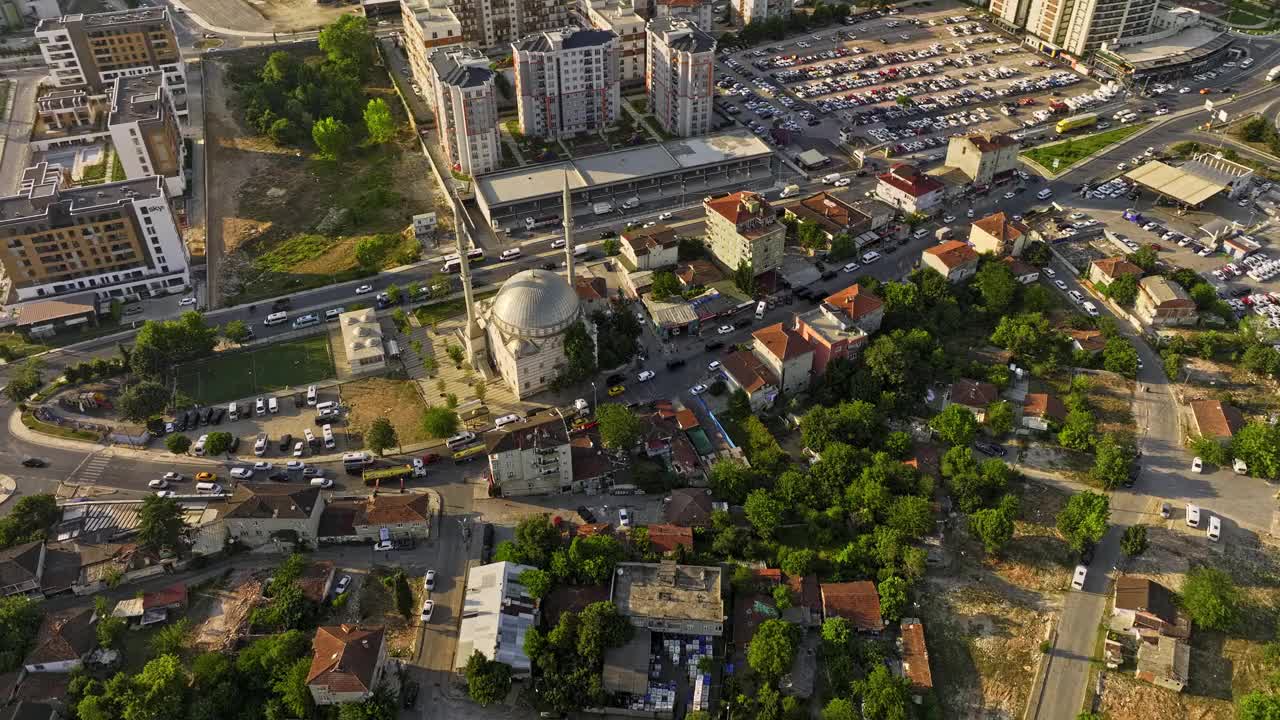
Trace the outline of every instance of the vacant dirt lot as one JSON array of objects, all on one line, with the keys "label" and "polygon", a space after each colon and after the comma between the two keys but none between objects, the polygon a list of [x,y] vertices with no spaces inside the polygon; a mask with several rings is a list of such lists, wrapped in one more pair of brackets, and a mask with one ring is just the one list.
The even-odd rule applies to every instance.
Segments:
[{"label": "vacant dirt lot", "polygon": [[194,646],[198,651],[221,652],[232,648],[241,634],[247,630],[249,615],[262,598],[262,585],[266,573],[250,570],[233,571],[223,582],[212,584],[203,594],[212,600],[206,604],[207,614],[201,615],[193,613],[191,618],[194,627],[191,639]]},{"label": "vacant dirt lot", "polygon": [[363,442],[363,434],[374,420],[380,417],[386,417],[396,429],[402,445],[430,440],[421,427],[421,416],[426,407],[412,381],[383,378],[366,378],[342,385],[341,392],[343,403],[348,406],[348,430],[353,447],[359,447]]}]

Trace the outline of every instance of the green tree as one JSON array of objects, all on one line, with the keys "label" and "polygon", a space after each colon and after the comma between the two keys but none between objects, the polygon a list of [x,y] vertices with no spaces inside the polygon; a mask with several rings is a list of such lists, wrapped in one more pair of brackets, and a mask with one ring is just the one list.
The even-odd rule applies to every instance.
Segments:
[{"label": "green tree", "polygon": [[538,599],[544,598],[550,591],[553,585],[553,581],[551,575],[542,570],[536,569],[524,570],[519,576],[518,579],[521,585],[525,587],[531,597]]},{"label": "green tree", "polygon": [[422,417],[422,429],[432,438],[446,438],[455,434],[458,430],[460,421],[456,412],[445,407],[430,406],[425,409]]},{"label": "green tree", "polygon": [[0,549],[7,549],[17,544],[37,541],[45,538],[47,529],[55,522],[61,520],[61,511],[54,496],[50,494],[34,494],[23,496],[17,501],[9,514],[0,519]]},{"label": "green tree", "polygon": [[981,267],[974,277],[973,284],[978,290],[982,298],[984,310],[992,315],[1002,315],[1013,304],[1020,286],[1009,267],[1005,263],[994,260],[988,260],[983,262]]},{"label": "green tree", "polygon": [[161,378],[177,365],[190,360],[207,358],[213,353],[217,339],[217,329],[206,324],[202,315],[194,310],[182,314],[177,320],[145,322],[136,335],[130,354],[130,366],[135,374],[148,378]]},{"label": "green tree", "polygon": [[205,445],[205,451],[209,456],[217,455],[228,452],[234,439],[231,433],[223,431],[216,431],[207,434]]},{"label": "green tree", "polygon": [[1057,528],[1072,549],[1078,552],[1099,542],[1105,533],[1110,518],[1109,503],[1107,496],[1090,491],[1084,491],[1071,496],[1067,504],[1059,513],[1056,519]]},{"label": "green tree", "polygon": [[1200,457],[1204,463],[1222,466],[1229,465],[1232,459],[1231,451],[1227,446],[1216,440],[1199,436],[1191,438],[1190,449],[1194,456]]},{"label": "green tree", "polygon": [[1103,290],[1104,294],[1118,304],[1124,307],[1132,307],[1136,301],[1138,290],[1137,278],[1132,275],[1124,275],[1107,284]]},{"label": "green tree", "polygon": [[388,285],[384,291],[387,297],[387,300],[393,305],[399,305],[403,299],[403,290],[395,283]]},{"label": "green tree", "polygon": [[729,502],[736,504],[744,502],[750,492],[756,484],[756,479],[750,468],[738,461],[729,459],[722,459],[715,462],[711,469],[710,485],[715,495]]},{"label": "green tree", "polygon": [[972,413],[961,405],[953,403],[946,406],[943,411],[930,420],[929,425],[944,441],[953,446],[967,446],[972,442],[977,430],[978,424],[976,419]]},{"label": "green tree", "polygon": [[767,619],[758,626],[748,648],[747,659],[751,669],[767,679],[775,681],[789,671],[796,653],[799,633],[797,627],[785,621],[777,619]]},{"label": "green tree", "polygon": [[862,698],[862,720],[905,720],[909,717],[910,697],[906,679],[895,677],[883,663],[878,663],[865,679],[855,682],[855,690]]},{"label": "green tree", "polygon": [[16,403],[24,401],[39,390],[42,385],[41,371],[43,364],[39,358],[28,358],[10,378],[3,390],[4,396]]},{"label": "green tree", "polygon": [[624,558],[625,550],[617,538],[609,535],[597,535],[588,537],[575,537],[571,543],[568,552],[568,559],[571,564],[574,578],[580,583],[590,585],[606,583],[612,577],[615,566]]},{"label": "green tree", "polygon": [[838,697],[829,701],[822,711],[822,720],[861,720],[861,714],[858,710],[856,705],[848,699]]},{"label": "green tree", "polygon": [[511,689],[511,667],[504,663],[489,660],[477,649],[469,659],[465,667],[469,697],[479,705],[483,706],[502,701]]},{"label": "green tree", "polygon": [[1106,341],[1102,352],[1104,369],[1131,378],[1136,377],[1139,357],[1137,351],[1129,341],[1119,336],[1113,336]]},{"label": "green tree", "polygon": [[224,325],[222,329],[223,336],[232,342],[239,344],[243,344],[252,337],[252,333],[247,324],[241,320],[231,320]]},{"label": "green tree", "polygon": [[23,595],[12,595],[0,599],[0,672],[9,672],[20,668],[27,653],[30,649],[40,626],[44,611],[36,602]]},{"label": "green tree", "polygon": [[907,590],[908,585],[906,580],[896,575],[891,575],[880,582],[877,588],[880,599],[882,616],[887,620],[895,622],[901,618],[908,605]]},{"label": "green tree", "polygon": [[362,16],[344,14],[339,19],[323,28],[317,38],[320,49],[325,52],[330,62],[355,69],[357,73],[363,73],[367,68],[372,67],[375,53],[373,36],[366,18]]},{"label": "green tree", "polygon": [[1129,556],[1136,556],[1142,554],[1148,547],[1147,529],[1146,525],[1140,524],[1136,524],[1126,528],[1121,539],[1121,548],[1124,553]]},{"label": "green tree", "polygon": [[566,331],[564,345],[566,364],[559,379],[562,384],[569,384],[581,382],[585,380],[595,373],[597,366],[596,346],[590,335],[581,321],[576,321]]},{"label": "green tree", "polygon": [[1066,447],[1078,450],[1088,450],[1095,440],[1095,427],[1096,423],[1093,414],[1086,408],[1072,408],[1068,412],[1061,431],[1059,433],[1059,442]]},{"label": "green tree", "polygon": [[325,117],[315,122],[312,127],[312,137],[313,141],[322,155],[331,159],[340,159],[346,155],[353,141],[352,134],[348,125],[340,119],[332,117]]},{"label": "green tree", "polygon": [[1180,603],[1190,616],[1195,626],[1211,630],[1228,631],[1235,626],[1243,599],[1231,576],[1221,569],[1210,567],[1196,567],[1188,573],[1181,592]]},{"label": "green tree", "polygon": [[679,281],[673,272],[666,271],[655,272],[652,278],[651,294],[654,300],[661,301],[665,300],[670,297],[680,295],[682,289]]},{"label": "green tree", "polygon": [[1158,260],[1156,251],[1148,246],[1144,246],[1132,253],[1128,257],[1129,261],[1141,268],[1146,272],[1151,272],[1155,270]]},{"label": "green tree", "polygon": [[511,561],[541,568],[546,568],[550,562],[552,554],[561,544],[560,532],[552,523],[548,515],[537,515],[524,518],[517,524],[513,541]]},{"label": "green tree", "polygon": [[985,552],[991,555],[998,555],[1013,537],[1014,529],[1013,519],[1009,514],[1000,509],[987,508],[978,510],[969,516],[969,529],[973,534],[983,545]]},{"label": "green tree", "polygon": [[930,533],[934,526],[934,522],[928,497],[909,495],[897,497],[889,508],[887,520],[887,525],[901,534],[904,538],[913,539],[921,538]]},{"label": "green tree", "polygon": [[126,720],[169,720],[183,715],[187,686],[187,676],[177,655],[167,654],[150,660],[139,673],[130,679],[131,690],[123,696],[121,715]]},{"label": "green tree", "polygon": [[731,393],[727,404],[726,413],[731,417],[740,420],[744,420],[752,414],[752,410],[749,397],[740,387]]},{"label": "green tree", "polygon": [[1232,452],[1235,457],[1245,461],[1251,474],[1257,477],[1272,479],[1280,477],[1280,427],[1266,423],[1257,421],[1248,423],[1236,433],[1232,441]]},{"label": "green tree", "polygon": [[1001,317],[991,337],[993,343],[1010,351],[1015,357],[1040,358],[1055,345],[1055,332],[1045,317],[1039,313],[1026,313],[1021,315]]},{"label": "green tree", "polygon": [[149,380],[144,380],[127,388],[118,398],[116,407],[125,419],[140,422],[163,412],[171,395],[165,386],[157,382]]},{"label": "green tree", "polygon": [[1270,694],[1258,689],[1239,698],[1236,703],[1235,720],[1275,720],[1280,719],[1280,695]]},{"label": "green tree", "polygon": [[747,519],[761,536],[767,539],[772,538],[782,522],[785,506],[768,491],[763,489],[757,489],[750,492],[747,497],[744,508]]},{"label": "green tree", "polygon": [[192,443],[191,439],[184,435],[174,433],[165,437],[165,446],[171,453],[179,455],[184,454],[188,451]]},{"label": "green tree", "polygon": [[1134,450],[1132,446],[1123,442],[1113,433],[1106,433],[1098,443],[1095,453],[1095,461],[1091,474],[1106,490],[1114,489],[1127,479],[1134,457]]},{"label": "green tree", "polygon": [[632,410],[626,406],[618,403],[605,403],[597,406],[596,417],[603,447],[620,452],[632,450],[640,439],[643,428],[641,423]]},{"label": "green tree", "polygon": [[398,433],[388,418],[380,417],[374,419],[365,435],[365,445],[382,457],[385,450],[399,446]]},{"label": "green tree", "polygon": [[368,135],[371,141],[377,144],[381,144],[391,141],[396,133],[396,125],[389,107],[383,98],[372,98],[368,103],[363,113],[363,117]]},{"label": "green tree", "polygon": [[139,542],[144,546],[155,551],[163,551],[176,552],[181,546],[181,540],[186,528],[182,509],[173,498],[165,497],[149,494],[144,499],[138,513],[138,527],[137,534]]},{"label": "green tree", "polygon": [[756,289],[755,274],[752,264],[745,260],[741,260],[735,270],[733,278],[735,286],[742,292],[750,297],[754,297]]},{"label": "green tree", "polygon": [[817,551],[807,548],[784,548],[779,549],[778,565],[788,577],[803,577],[808,575],[815,569],[818,559]]},{"label": "green tree", "polygon": [[105,649],[115,649],[121,636],[127,629],[127,622],[124,618],[112,616],[106,598],[100,595],[95,597],[95,608],[94,612],[97,619],[96,636],[99,646]]},{"label": "green tree", "polygon": [[184,651],[189,640],[192,628],[191,620],[183,618],[178,621],[161,627],[150,640],[151,651],[158,655],[177,655]]},{"label": "green tree", "polygon": [[997,400],[988,405],[983,423],[992,434],[996,436],[1005,435],[1013,429],[1014,419],[1014,411],[1010,403]]}]

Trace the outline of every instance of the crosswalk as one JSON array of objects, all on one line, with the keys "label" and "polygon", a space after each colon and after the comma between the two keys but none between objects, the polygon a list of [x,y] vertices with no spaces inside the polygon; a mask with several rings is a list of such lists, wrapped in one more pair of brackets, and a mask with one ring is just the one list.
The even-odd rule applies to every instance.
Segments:
[{"label": "crosswalk", "polygon": [[110,458],[99,455],[94,455],[83,462],[72,474],[68,479],[68,482],[86,484],[90,484],[97,483],[110,462]]}]

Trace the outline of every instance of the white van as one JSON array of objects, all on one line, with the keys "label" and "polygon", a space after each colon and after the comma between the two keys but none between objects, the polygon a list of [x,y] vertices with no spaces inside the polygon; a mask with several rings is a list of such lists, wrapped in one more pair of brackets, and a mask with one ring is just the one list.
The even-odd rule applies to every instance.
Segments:
[{"label": "white van", "polygon": [[1052,190],[1048,188],[1043,188],[1037,195],[1038,200],[1046,200],[1052,196],[1053,194]]},{"label": "white van", "polygon": [[841,178],[840,173],[832,173],[827,175],[822,178],[822,184],[832,184]]},{"label": "white van", "polygon": [[191,449],[192,453],[197,456],[201,456],[205,455],[205,447],[207,440],[207,434],[205,435],[201,435]]},{"label": "white van", "polygon": [[767,301],[758,301],[755,312],[755,316],[757,320],[763,319],[767,309]]},{"label": "white van", "polygon": [[317,403],[317,396],[318,394],[316,386],[312,385],[307,388],[307,406],[315,406]]},{"label": "white van", "polygon": [[1207,537],[1212,541],[1217,541],[1220,539],[1221,525],[1220,518],[1217,516],[1210,516],[1207,532]]},{"label": "white van", "polygon": [[288,314],[285,312],[276,312],[268,315],[265,319],[263,324],[266,326],[270,326],[285,323],[288,319]]},{"label": "white van", "polygon": [[331,450],[336,447],[336,442],[333,435],[332,429],[330,424],[325,424],[322,428],[322,435],[325,448]]},{"label": "white van", "polygon": [[1200,509],[1198,506],[1189,503],[1186,507],[1186,512],[1185,521],[1188,527],[1198,528],[1200,523]]},{"label": "white van", "polygon": [[495,428],[500,430],[507,425],[514,423],[519,422],[520,418],[517,414],[509,414],[500,417],[495,420]]},{"label": "white van", "polygon": [[233,422],[239,420],[239,412],[238,403],[233,402],[228,405],[227,418],[229,422]]},{"label": "white van", "polygon": [[470,444],[476,439],[476,435],[468,430],[446,439],[446,446],[451,450],[457,450]]},{"label": "white van", "polygon": [[271,414],[277,414],[279,409],[278,401],[276,397],[272,396],[267,399],[267,403],[268,409]]},{"label": "white van", "polygon": [[1089,316],[1094,317],[1099,317],[1099,312],[1097,308],[1093,303],[1089,301],[1082,302],[1082,307]]},{"label": "white van", "polygon": [[220,485],[216,483],[206,482],[200,482],[196,484],[196,489],[198,493],[222,494],[222,489]]},{"label": "white van", "polygon": [[314,478],[310,480],[310,486],[325,489],[332,487],[334,481],[330,478],[319,477],[321,478]]},{"label": "white van", "polygon": [[336,402],[332,401],[327,401],[316,404],[316,409],[317,415],[322,416],[332,414],[336,414]]}]

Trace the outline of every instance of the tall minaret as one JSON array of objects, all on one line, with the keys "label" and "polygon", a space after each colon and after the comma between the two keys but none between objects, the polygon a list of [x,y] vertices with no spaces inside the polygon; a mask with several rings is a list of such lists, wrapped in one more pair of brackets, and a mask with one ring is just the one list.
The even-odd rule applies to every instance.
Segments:
[{"label": "tall minaret", "polygon": [[572,205],[569,184],[569,178],[566,170],[564,174],[563,197],[563,218],[562,222],[564,230],[567,276],[567,281],[571,290],[576,290],[575,282],[574,249],[575,245],[572,235],[573,224],[572,213]]},{"label": "tall minaret", "polygon": [[460,275],[466,311],[466,323],[463,329],[463,337],[468,359],[473,369],[482,377],[487,377],[487,348],[485,332],[480,327],[478,315],[475,306],[472,288],[472,281],[467,254],[470,248],[469,235],[466,224],[466,216],[461,207],[461,200],[451,195],[450,200],[453,209],[457,248],[460,260]]}]

